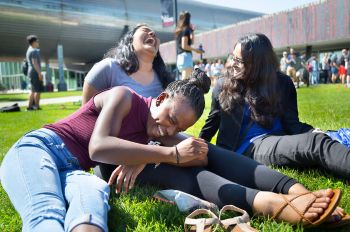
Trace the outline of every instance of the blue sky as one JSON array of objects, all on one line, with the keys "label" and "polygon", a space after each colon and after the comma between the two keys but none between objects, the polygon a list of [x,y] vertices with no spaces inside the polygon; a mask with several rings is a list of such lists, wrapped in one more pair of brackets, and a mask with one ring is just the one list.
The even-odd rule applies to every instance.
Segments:
[{"label": "blue sky", "polygon": [[314,2],[318,2],[321,0],[264,0],[195,0],[197,1],[215,5],[223,6],[247,10],[259,12],[271,14],[271,13],[275,13],[281,11],[290,9],[307,4]]}]

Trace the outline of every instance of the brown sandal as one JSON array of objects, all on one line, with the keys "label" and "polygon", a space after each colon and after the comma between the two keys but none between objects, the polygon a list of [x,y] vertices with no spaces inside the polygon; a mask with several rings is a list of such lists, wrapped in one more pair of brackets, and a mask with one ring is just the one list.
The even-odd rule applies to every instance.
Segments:
[{"label": "brown sandal", "polygon": [[[227,231],[234,232],[257,232],[259,231],[255,229],[249,225],[249,223],[250,219],[248,213],[244,210],[237,207],[233,205],[225,205],[220,211],[219,217],[221,226],[227,230]],[[232,211],[242,213],[242,215],[240,216],[222,220],[222,214],[227,211]]]},{"label": "brown sandal", "polygon": [[[274,219],[279,221],[283,220],[288,222],[292,224],[296,224],[301,223],[305,227],[315,227],[321,224],[331,215],[338,205],[339,201],[341,197],[341,189],[334,189],[333,192],[334,193],[328,206],[328,207],[318,219],[314,221],[311,221],[304,216],[305,212],[307,211],[317,198],[314,192],[305,193],[297,195],[290,199],[288,199],[285,195],[281,195],[285,201],[285,202],[276,212],[272,217]],[[314,198],[307,203],[305,209],[301,211],[295,206],[297,204],[295,202],[303,196],[307,195],[312,194]],[[283,212],[288,206],[293,209],[295,213],[289,213],[282,216]],[[280,218],[283,217],[283,219]]]},{"label": "brown sandal", "polygon": [[[212,227],[213,225],[217,225],[219,224],[219,220],[217,216],[212,212],[210,210],[204,209],[197,209],[187,216],[184,224],[185,232],[191,231],[202,232],[212,232]],[[209,218],[193,218],[200,215],[208,215],[211,217]]]},{"label": "brown sandal", "polygon": [[347,214],[340,219],[342,220],[331,222],[326,222],[322,224],[322,227],[325,228],[334,229],[332,228],[337,228],[345,226],[350,225],[350,215],[348,214]]}]

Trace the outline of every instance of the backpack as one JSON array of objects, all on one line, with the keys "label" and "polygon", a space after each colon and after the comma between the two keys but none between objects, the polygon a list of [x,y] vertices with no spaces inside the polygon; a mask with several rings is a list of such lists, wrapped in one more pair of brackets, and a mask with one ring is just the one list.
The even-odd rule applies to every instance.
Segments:
[{"label": "backpack", "polygon": [[20,111],[20,108],[17,103],[14,104],[10,106],[7,106],[0,108],[0,112],[16,112]]},{"label": "backpack", "polygon": [[312,72],[313,71],[313,67],[311,63],[309,63],[307,67],[308,68],[308,72]]},{"label": "backpack", "polygon": [[350,148],[350,129],[348,128],[341,128],[337,131],[327,131],[326,134],[332,138],[332,139],[337,141],[346,146]]},{"label": "backpack", "polygon": [[26,77],[28,74],[28,65],[29,67],[27,59],[24,59],[22,62],[21,69],[22,67],[22,72]]}]

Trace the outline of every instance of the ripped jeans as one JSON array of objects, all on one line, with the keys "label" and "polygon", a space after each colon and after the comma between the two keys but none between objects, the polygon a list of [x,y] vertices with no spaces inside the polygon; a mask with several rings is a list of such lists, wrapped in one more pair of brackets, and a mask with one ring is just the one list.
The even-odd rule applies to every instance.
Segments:
[{"label": "ripped jeans", "polygon": [[29,132],[13,145],[3,160],[0,171],[0,177],[1,183],[15,208],[19,213],[22,219],[23,225],[22,231],[48,231],[52,232],[61,231],[70,231],[77,226],[81,224],[89,224],[97,226],[104,231],[108,231],[107,222],[107,215],[109,208],[108,202],[109,196],[109,187],[106,182],[95,176],[82,170],[79,165],[78,161],[69,151],[58,135],[50,130],[44,128],[35,131]]}]

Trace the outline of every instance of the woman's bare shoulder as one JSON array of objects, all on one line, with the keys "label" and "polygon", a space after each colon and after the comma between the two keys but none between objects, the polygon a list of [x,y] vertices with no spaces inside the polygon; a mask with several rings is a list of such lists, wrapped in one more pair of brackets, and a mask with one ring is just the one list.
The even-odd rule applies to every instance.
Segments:
[{"label": "woman's bare shoulder", "polygon": [[94,100],[96,107],[100,109],[105,105],[110,104],[115,105],[123,103],[131,102],[132,98],[132,93],[129,88],[128,88],[124,86],[117,86],[102,92],[95,96]]}]

